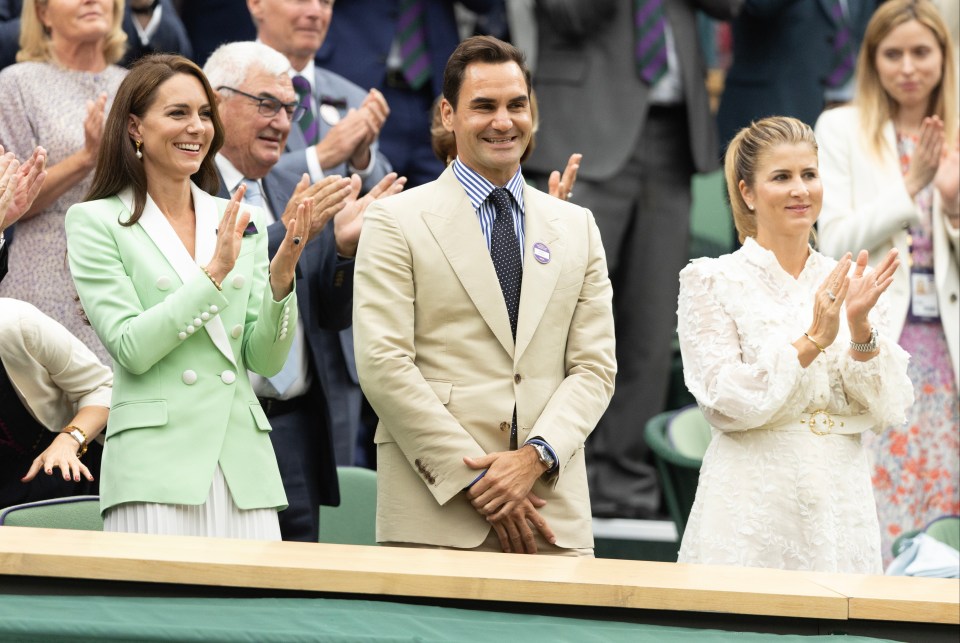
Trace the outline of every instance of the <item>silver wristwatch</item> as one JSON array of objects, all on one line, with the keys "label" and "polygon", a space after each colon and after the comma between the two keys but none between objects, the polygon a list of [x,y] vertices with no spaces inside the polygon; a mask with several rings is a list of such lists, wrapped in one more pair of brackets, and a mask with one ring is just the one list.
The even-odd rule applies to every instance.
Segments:
[{"label": "silver wristwatch", "polygon": [[867,343],[860,343],[850,340],[850,345],[851,349],[858,352],[869,353],[875,352],[878,347],[877,341],[878,335],[877,331],[875,327],[871,327],[870,337]]},{"label": "silver wristwatch", "polygon": [[541,443],[531,442],[528,444],[535,449],[538,455],[539,460],[547,467],[547,471],[552,470],[556,465],[556,460],[549,449]]}]

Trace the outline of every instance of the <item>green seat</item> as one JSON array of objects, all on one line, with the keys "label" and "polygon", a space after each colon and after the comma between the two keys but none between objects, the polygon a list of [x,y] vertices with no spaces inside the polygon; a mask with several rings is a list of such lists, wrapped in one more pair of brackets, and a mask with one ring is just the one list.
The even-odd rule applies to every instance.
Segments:
[{"label": "green seat", "polygon": [[658,414],[650,419],[645,426],[645,440],[653,452],[660,477],[667,509],[676,526],[678,538],[682,536],[695,497],[702,460],[681,454],[670,442],[667,437],[667,428],[670,421],[677,411]]},{"label": "green seat", "polygon": [[369,469],[358,467],[337,467],[340,492],[340,503],[338,507],[320,506],[320,531],[319,542],[337,544],[376,545],[376,529],[377,477],[375,472]]},{"label": "green seat", "polygon": [[733,251],[734,229],[732,216],[726,193],[726,188],[722,170],[693,176],[691,190],[693,199],[691,208],[689,254],[690,258],[707,257],[716,257]]},{"label": "green seat", "polygon": [[103,523],[100,513],[99,497],[94,494],[84,496],[75,496],[39,501],[10,506],[0,511],[0,526],[12,526],[102,531]]},{"label": "green seat", "polygon": [[934,520],[923,529],[910,530],[897,537],[891,548],[895,557],[902,553],[908,541],[920,533],[925,533],[931,537],[960,551],[960,516],[944,516]]},{"label": "green seat", "polygon": [[678,453],[689,458],[702,461],[712,437],[710,426],[700,410],[697,406],[689,406],[678,411],[669,421],[667,427],[667,437],[670,443]]}]

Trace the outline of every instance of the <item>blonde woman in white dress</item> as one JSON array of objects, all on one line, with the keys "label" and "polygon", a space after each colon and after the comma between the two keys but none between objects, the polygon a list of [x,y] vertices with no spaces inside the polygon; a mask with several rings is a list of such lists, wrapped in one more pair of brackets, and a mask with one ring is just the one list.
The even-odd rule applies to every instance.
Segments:
[{"label": "blonde woman in white dress", "polygon": [[686,383],[712,427],[713,437],[704,458],[697,494],[680,549],[679,562],[765,567],[833,572],[881,573],[880,535],[866,456],[860,442],[860,433],[902,422],[914,396],[906,373],[908,356],[885,332],[881,295],[889,286],[899,263],[896,251],[889,252],[872,272],[867,270],[868,253],[846,254],[839,262],[818,253],[808,244],[823,201],[815,139],[810,127],[793,118],[772,117],[743,128],[727,148],[725,171],[735,222],[743,247],[729,256],[692,261],[680,274],[679,333]]}]

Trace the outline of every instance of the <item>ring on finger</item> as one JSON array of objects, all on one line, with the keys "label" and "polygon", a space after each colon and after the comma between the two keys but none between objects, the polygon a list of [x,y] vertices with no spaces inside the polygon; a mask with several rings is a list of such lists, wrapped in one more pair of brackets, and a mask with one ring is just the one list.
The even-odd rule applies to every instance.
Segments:
[{"label": "ring on finger", "polygon": [[831,301],[835,301],[836,300],[836,296],[833,292],[832,290],[827,290],[826,293],[828,297],[829,297]]},{"label": "ring on finger", "polygon": [[293,241],[294,245],[300,245],[302,238],[301,236],[297,235],[298,236],[294,236]]}]

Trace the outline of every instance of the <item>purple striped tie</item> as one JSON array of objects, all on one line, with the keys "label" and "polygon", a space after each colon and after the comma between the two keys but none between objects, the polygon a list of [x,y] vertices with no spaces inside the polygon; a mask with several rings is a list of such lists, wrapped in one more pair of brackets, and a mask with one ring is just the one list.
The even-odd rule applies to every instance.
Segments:
[{"label": "purple striped tie", "polygon": [[318,141],[319,126],[312,108],[312,103],[311,88],[308,80],[304,77],[300,75],[295,75],[292,79],[293,86],[298,96],[300,104],[305,106],[304,114],[299,121],[299,125],[303,133],[306,145],[308,146],[315,145]]},{"label": "purple striped tie", "polygon": [[410,88],[416,90],[421,88],[430,78],[431,68],[426,46],[426,36],[423,18],[425,7],[425,0],[401,0],[397,30],[397,35],[401,59],[401,70]]},{"label": "purple striped tie", "polygon": [[852,77],[855,65],[855,55],[851,40],[852,35],[849,24],[844,14],[842,5],[840,0],[833,0],[830,8],[831,16],[837,28],[834,34],[832,47],[833,59],[831,71],[826,80],[826,85],[831,88],[842,87]]},{"label": "purple striped tie", "polygon": [[635,39],[636,44],[635,55],[638,75],[648,85],[653,86],[667,71],[667,50],[665,32],[666,22],[663,10],[663,0],[635,0]]}]

